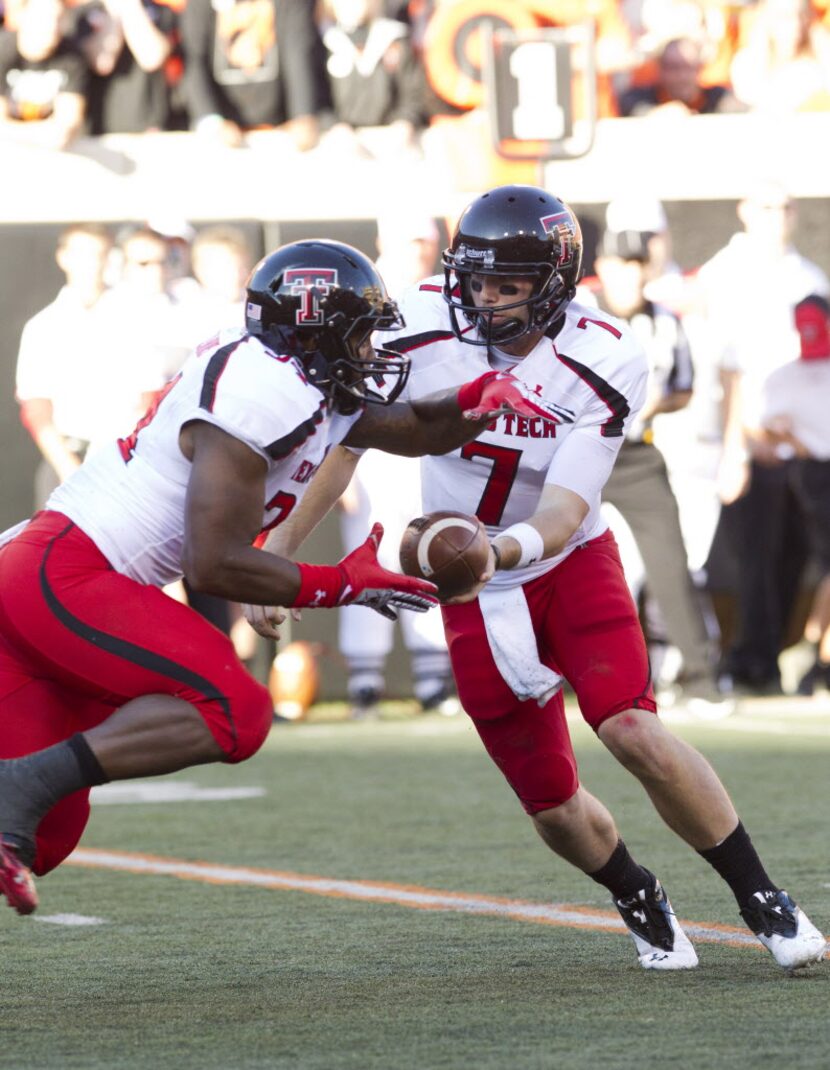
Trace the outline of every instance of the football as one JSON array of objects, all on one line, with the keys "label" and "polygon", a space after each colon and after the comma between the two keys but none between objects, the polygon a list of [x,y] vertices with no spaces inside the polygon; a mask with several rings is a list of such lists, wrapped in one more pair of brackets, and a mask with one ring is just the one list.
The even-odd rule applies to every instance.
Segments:
[{"label": "football", "polygon": [[436,584],[439,598],[442,602],[463,593],[476,583],[488,560],[490,543],[484,525],[474,516],[452,511],[437,511],[411,520],[404,533],[400,545],[400,563],[402,571],[407,575],[426,579]]},{"label": "football", "polygon": [[299,640],[288,643],[275,655],[269,674],[268,686],[276,713],[289,720],[301,720],[306,716],[310,707],[316,699],[319,689],[319,672],[317,662],[318,645]]}]

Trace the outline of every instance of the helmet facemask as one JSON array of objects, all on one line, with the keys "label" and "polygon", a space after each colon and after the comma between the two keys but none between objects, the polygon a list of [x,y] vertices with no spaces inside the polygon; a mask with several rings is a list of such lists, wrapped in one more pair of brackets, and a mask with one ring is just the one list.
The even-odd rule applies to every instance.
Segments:
[{"label": "helmet facemask", "polygon": [[[500,346],[512,343],[534,331],[546,331],[564,312],[565,283],[550,265],[545,263],[493,264],[492,269],[479,262],[463,263],[448,249],[444,255],[445,286],[444,297],[450,308],[450,316],[454,334],[468,344],[483,346]],[[533,280],[533,288],[529,297],[514,301],[506,301],[495,306],[479,306],[475,304],[472,289],[472,278],[475,274],[496,277],[521,277]],[[527,317],[514,316],[497,325],[492,324],[495,316],[527,308]],[[467,326],[462,324],[459,313],[463,316]],[[471,325],[475,332],[468,330]]]},{"label": "helmet facemask", "polygon": [[303,360],[309,378],[328,398],[336,411],[347,414],[356,411],[359,406],[366,403],[384,405],[392,404],[401,394],[409,377],[410,359],[383,347],[373,347],[373,356],[366,359],[359,352],[375,330],[394,330],[403,326],[403,320],[393,302],[387,301],[379,312],[374,310],[356,318],[348,326],[342,322],[347,317],[338,312],[316,336],[316,349]]}]

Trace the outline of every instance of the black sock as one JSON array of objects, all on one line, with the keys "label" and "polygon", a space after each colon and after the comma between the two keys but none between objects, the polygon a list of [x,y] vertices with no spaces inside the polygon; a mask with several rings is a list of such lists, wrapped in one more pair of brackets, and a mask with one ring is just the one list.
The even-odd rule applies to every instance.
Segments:
[{"label": "black sock", "polygon": [[607,888],[616,899],[623,899],[633,895],[644,887],[653,887],[655,878],[649,871],[634,861],[621,838],[619,840],[607,863],[597,871],[587,874],[593,880]]},{"label": "black sock", "polygon": [[107,778],[83,735],[77,734],[67,740],[32,754],[2,762],[2,775],[0,781],[0,831],[16,846],[21,857],[29,865],[34,856],[35,834],[39,822],[58,801],[77,790],[105,782]]},{"label": "black sock", "polygon": [[778,887],[771,881],[743,825],[740,821],[734,831],[715,847],[698,852],[716,871],[727,882],[741,907],[747,903],[754,892],[762,890],[779,891]]}]

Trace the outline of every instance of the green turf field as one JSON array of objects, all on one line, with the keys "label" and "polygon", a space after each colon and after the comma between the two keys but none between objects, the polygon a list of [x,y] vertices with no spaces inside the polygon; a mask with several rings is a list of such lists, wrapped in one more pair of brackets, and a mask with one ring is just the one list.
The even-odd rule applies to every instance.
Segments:
[{"label": "green turf field", "polygon": [[[510,915],[511,903],[566,904],[588,918],[610,906],[602,890],[546,852],[464,718],[413,718],[396,713],[377,723],[312,723],[277,727],[261,754],[243,766],[198,768],[154,783],[204,789],[262,788],[265,795],[96,805],[83,844],[86,859],[145,868],[140,872],[68,864],[40,883],[41,908],[33,918],[1,917],[2,974],[0,1066],[22,1070],[42,1068],[278,1068],[288,1070],[468,1070],[639,1070],[644,1066],[715,1070],[830,1068],[830,960],[794,979],[783,974],[764,951],[705,940],[697,943],[701,964],[696,972],[662,975],[642,972],[626,932],[549,924]],[[830,930],[830,835],[828,831],[830,715],[807,703],[781,716],[771,707],[711,726],[677,725],[676,731],[702,749],[723,776],[773,876],[793,892],[819,926]],[[619,768],[580,724],[573,728],[584,782],[611,806],[633,853],[662,877],[680,917],[701,926],[740,926],[733,898],[712,871],[658,822],[636,782]],[[461,912],[445,892],[464,893],[485,912]],[[67,915],[101,919],[99,924],[67,924]],[[165,867],[190,879],[153,872]]]}]

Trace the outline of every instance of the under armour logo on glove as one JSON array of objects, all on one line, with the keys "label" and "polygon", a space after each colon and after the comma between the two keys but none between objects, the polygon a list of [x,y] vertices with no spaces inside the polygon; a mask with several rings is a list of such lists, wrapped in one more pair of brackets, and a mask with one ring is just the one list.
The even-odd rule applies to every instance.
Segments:
[{"label": "under armour logo on glove", "polygon": [[377,563],[377,551],[383,535],[383,525],[375,522],[369,536],[363,544],[340,562],[338,566],[346,580],[338,600],[339,605],[355,604],[366,605],[390,620],[397,619],[397,609],[405,608],[422,613],[437,603],[436,589],[433,584],[386,570]]},{"label": "under armour logo on glove", "polygon": [[365,605],[391,620],[397,619],[397,610],[403,608],[422,613],[438,603],[436,586],[430,582],[384,569],[377,561],[377,551],[383,535],[383,526],[376,522],[364,543],[334,566],[324,566],[299,563],[301,585],[293,606],[331,607],[354,604]]},{"label": "under armour logo on glove", "polygon": [[490,419],[505,413],[512,413],[531,418],[540,417],[557,422],[572,422],[573,417],[568,415],[556,405],[545,400],[510,372],[491,371],[474,380],[461,386],[458,392],[458,403],[465,418],[471,420]]}]

